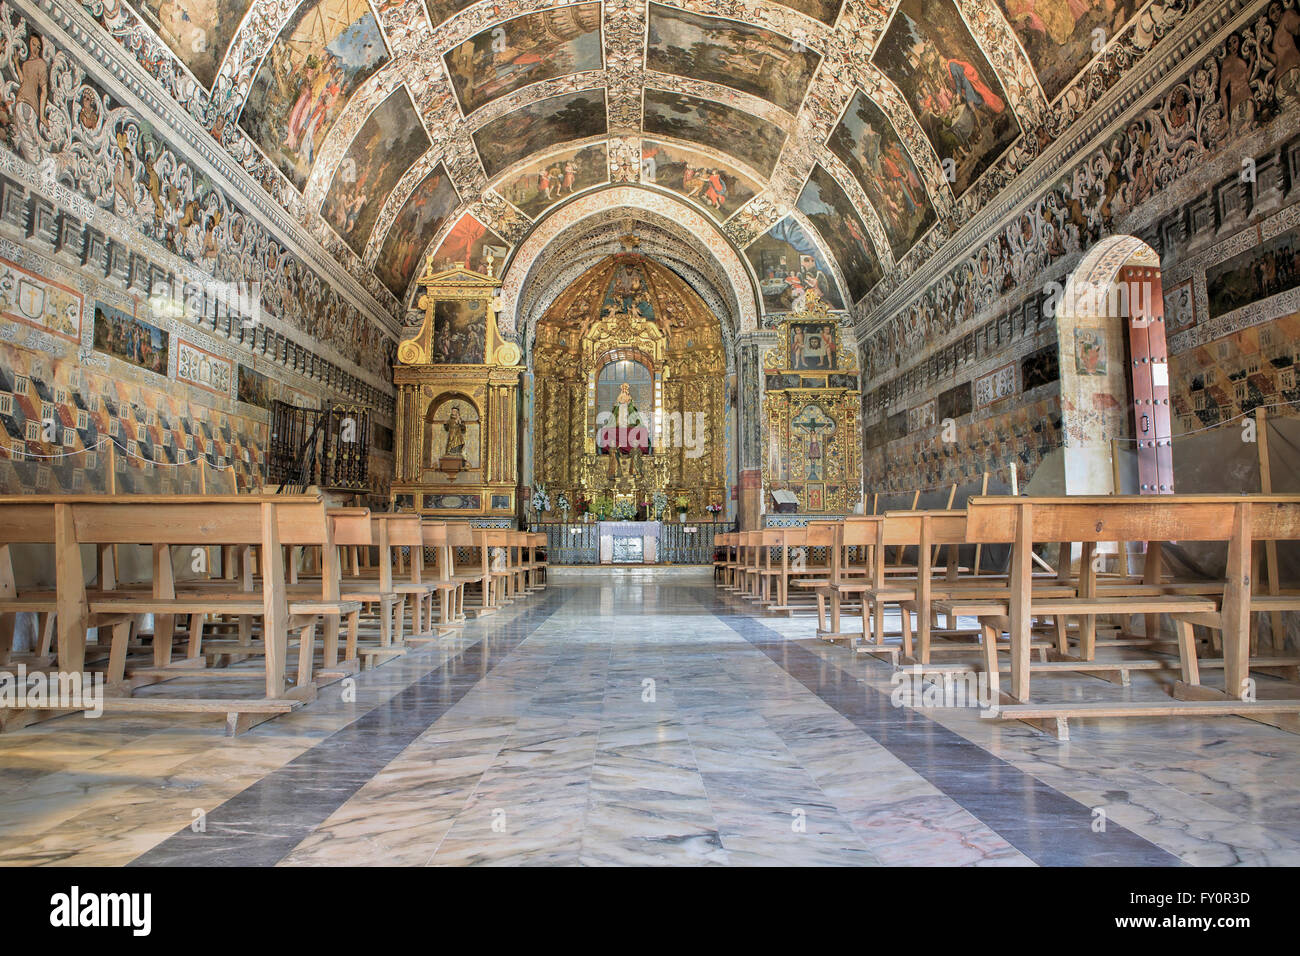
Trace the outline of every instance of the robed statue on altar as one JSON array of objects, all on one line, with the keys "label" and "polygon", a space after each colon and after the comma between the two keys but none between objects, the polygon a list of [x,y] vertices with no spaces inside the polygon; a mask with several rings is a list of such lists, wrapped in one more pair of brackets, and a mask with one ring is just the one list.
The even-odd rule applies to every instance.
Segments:
[{"label": "robed statue on altar", "polygon": [[598,445],[607,450],[610,455],[609,475],[613,476],[624,472],[624,463],[630,461],[632,470],[638,475],[642,474],[641,463],[642,455],[648,452],[650,447],[649,430],[638,409],[628,384],[624,381],[599,436]]}]

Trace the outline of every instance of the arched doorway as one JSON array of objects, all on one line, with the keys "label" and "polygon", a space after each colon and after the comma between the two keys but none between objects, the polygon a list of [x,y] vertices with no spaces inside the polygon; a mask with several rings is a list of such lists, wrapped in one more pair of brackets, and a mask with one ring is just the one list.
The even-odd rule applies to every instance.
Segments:
[{"label": "arched doorway", "polygon": [[1124,489],[1116,487],[1115,446],[1136,449],[1138,492],[1145,494],[1172,494],[1174,489],[1168,367],[1159,256],[1144,241],[1132,236],[1108,237],[1088,252],[1067,281],[1057,313],[1066,492],[1070,494],[1106,494]]},{"label": "arched doorway", "polygon": [[[538,322],[528,361],[533,380],[529,435],[532,449],[533,483],[545,485],[554,502],[561,491],[575,505],[578,499],[616,504],[622,517],[639,511],[659,492],[666,495],[672,511],[681,499],[691,517],[708,518],[707,507],[727,502],[727,404],[726,359],[719,320],[679,276],[652,258],[635,253],[613,254],[587,270],[556,298]],[[606,440],[617,426],[635,423],[644,428],[644,441]]]}]

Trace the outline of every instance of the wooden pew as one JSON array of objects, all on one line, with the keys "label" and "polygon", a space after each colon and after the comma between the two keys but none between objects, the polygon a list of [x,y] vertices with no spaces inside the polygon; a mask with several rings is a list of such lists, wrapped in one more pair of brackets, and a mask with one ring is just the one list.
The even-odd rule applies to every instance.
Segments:
[{"label": "wooden pew", "polygon": [[437,597],[439,615],[437,623],[430,622],[431,629],[437,637],[453,632],[462,627],[465,620],[463,606],[465,584],[454,576],[454,559],[448,533],[448,522],[425,518],[421,523],[424,547],[434,549],[436,560],[433,576],[433,583]]},{"label": "wooden pew", "polygon": [[[487,540],[481,529],[475,529],[466,522],[448,521],[447,534],[453,557],[452,579],[460,583],[466,592],[463,613],[473,611],[477,617],[495,612],[499,608],[493,602],[492,589],[493,575],[490,568],[491,556]],[[479,590],[478,606],[469,605],[468,592],[471,587]]]},{"label": "wooden pew", "polygon": [[[1275,607],[1253,595],[1250,556],[1255,541],[1300,539],[1300,496],[1123,496],[1021,499],[973,498],[968,502],[967,539],[984,543],[1010,543],[1013,547],[1006,620],[1011,649],[1011,690],[999,712],[1002,716],[1042,723],[1062,738],[1068,736],[1068,717],[1221,714],[1241,715],[1300,733],[1300,700],[1249,700],[1250,613]],[[1175,686],[1176,701],[1077,705],[1039,705],[1030,703],[1029,631],[1032,617],[1039,614],[1078,617],[1083,641],[1080,656],[1091,661],[1090,626],[1098,615],[1118,614],[1169,615],[1175,622],[1182,680]],[[1164,592],[1130,595],[1098,592],[1090,545],[1113,540],[1159,543],[1170,541],[1227,541],[1228,565],[1222,596]],[[1084,548],[1076,598],[1039,597],[1033,593],[1030,553],[1035,542],[1082,542]],[[1221,630],[1226,693],[1201,685],[1192,625],[1203,625]],[[1300,595],[1279,603],[1300,608]]]},{"label": "wooden pew", "polygon": [[[174,620],[178,615],[194,620],[212,613],[259,619],[263,626],[265,696],[260,698],[174,698],[111,696],[105,701],[106,711],[226,713],[228,730],[233,734],[279,713],[290,711],[315,696],[313,665],[315,626],[321,615],[346,613],[349,605],[324,593],[318,599],[288,596],[281,541],[327,542],[331,533],[322,500],[316,496],[167,496],[27,496],[0,499],[1,523],[32,531],[52,511],[52,534],[41,531],[31,537],[50,537],[55,553],[59,669],[69,673],[84,673],[88,627],[112,625],[113,637],[108,670],[111,685],[123,686],[117,679],[126,667],[125,652],[130,620],[143,613],[155,617],[153,667],[165,679],[201,673],[201,659],[172,668]],[[247,548],[260,545],[264,557],[260,588],[252,593],[228,594],[176,586],[171,556],[172,546]],[[153,576],[149,592],[103,588],[86,588],[81,545],[145,545],[153,551]],[[288,687],[286,668],[290,630],[298,634],[299,650],[295,686]]]}]

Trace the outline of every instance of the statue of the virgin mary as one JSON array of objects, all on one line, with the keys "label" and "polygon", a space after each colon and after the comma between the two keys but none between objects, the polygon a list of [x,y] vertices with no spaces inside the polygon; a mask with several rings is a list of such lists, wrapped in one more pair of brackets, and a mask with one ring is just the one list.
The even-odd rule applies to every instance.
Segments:
[{"label": "statue of the virgin mary", "polygon": [[621,470],[621,457],[632,455],[633,467],[638,475],[641,470],[641,455],[649,450],[649,431],[640,414],[632,395],[629,384],[625,382],[621,385],[619,393],[610,411],[610,417],[604,429],[604,445],[611,453],[611,474]]}]

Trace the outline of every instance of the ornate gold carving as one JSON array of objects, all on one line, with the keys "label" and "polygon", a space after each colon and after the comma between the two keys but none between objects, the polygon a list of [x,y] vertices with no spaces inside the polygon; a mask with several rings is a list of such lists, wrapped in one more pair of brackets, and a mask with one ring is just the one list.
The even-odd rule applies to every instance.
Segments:
[{"label": "ornate gold carving", "polygon": [[[725,483],[725,364],[719,321],[682,279],[643,255],[626,253],[609,257],[582,275],[556,300],[537,327],[533,348],[534,391],[533,452],[534,481],[544,483],[553,495],[563,490],[569,497],[607,495],[636,505],[650,501],[656,489],[665,492],[672,503],[680,494],[689,498],[691,514],[702,518],[705,504],[721,502]],[[609,456],[596,454],[596,416],[603,410],[595,404],[596,378],[607,361],[628,357],[648,365],[655,377],[659,430],[650,453],[642,458],[640,475],[626,465],[612,475]],[[613,283],[621,265],[636,271],[635,280],[616,287]],[[698,449],[687,451],[682,437],[698,439]],[[688,415],[691,433],[683,437],[681,424]]]}]

